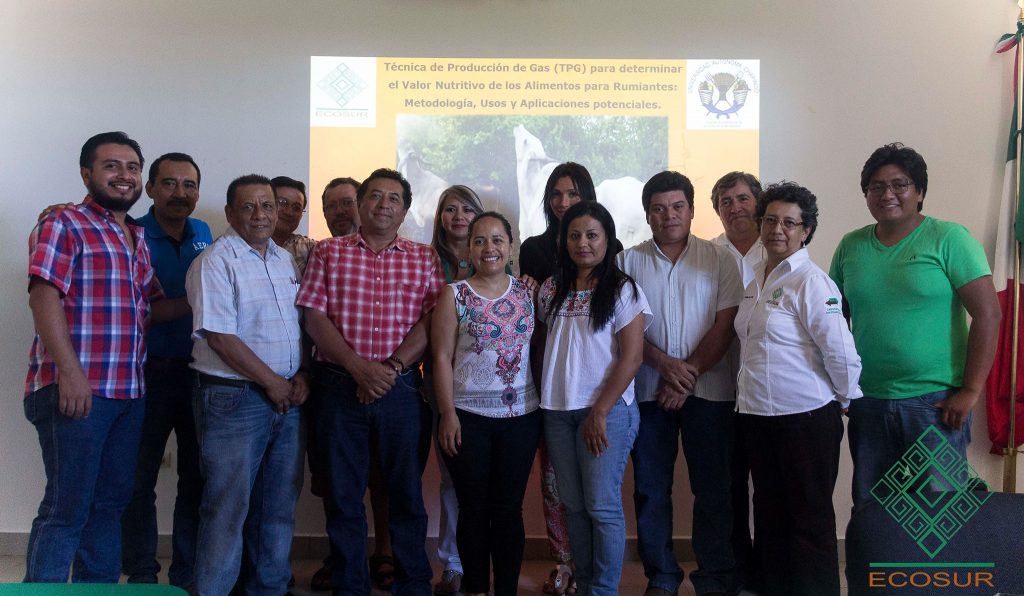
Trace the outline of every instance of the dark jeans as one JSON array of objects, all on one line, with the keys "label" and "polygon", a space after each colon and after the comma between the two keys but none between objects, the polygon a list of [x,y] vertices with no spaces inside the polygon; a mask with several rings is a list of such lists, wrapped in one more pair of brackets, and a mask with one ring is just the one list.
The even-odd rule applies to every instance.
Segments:
[{"label": "dark jeans", "polygon": [[838,472],[840,443],[844,432],[840,404],[833,402],[820,408],[804,413],[776,416],[739,415],[739,427],[750,462],[754,488],[755,540],[754,548],[762,593],[768,596],[835,596],[839,594],[838,552],[835,517],[832,499]]},{"label": "dark jeans", "polygon": [[39,436],[46,479],[45,493],[30,532],[26,560],[25,582],[65,583],[73,563],[72,582],[117,583],[120,577],[121,543],[121,517],[132,493],[132,483],[144,413],[143,400],[116,400],[93,396],[90,415],[76,420],[63,416],[58,410],[58,385],[52,384],[27,396],[23,404],[26,417],[35,427]]},{"label": "dark jeans", "polygon": [[427,444],[422,441],[425,420],[429,420],[429,410],[419,394],[420,373],[414,370],[399,375],[393,388],[381,398],[368,405],[361,404],[356,397],[356,383],[352,377],[339,369],[319,365],[314,376],[313,389],[320,404],[317,431],[322,451],[322,459],[329,470],[327,502],[330,513],[326,528],[334,557],[331,562],[332,580],[338,594],[369,595],[370,587],[366,550],[368,530],[363,500],[367,488],[371,434],[376,433],[389,497],[389,525],[396,570],[393,594],[430,595],[432,572],[425,551],[427,516],[423,502],[421,479]]},{"label": "dark jeans", "polygon": [[522,504],[537,445],[542,431],[542,412],[538,410],[526,415],[509,418],[491,418],[456,409],[461,426],[462,445],[454,457],[443,456],[453,480],[459,505],[457,532],[457,542],[464,572],[462,591],[473,593],[487,593],[490,585],[490,563],[494,564],[494,596],[516,595],[525,542],[525,532],[522,517]]},{"label": "dark jeans", "polygon": [[746,451],[743,445],[743,437],[737,432],[733,447],[732,476],[730,491],[733,514],[732,546],[736,565],[736,580],[738,585],[757,592],[752,578],[756,575],[750,524],[750,467]]},{"label": "dark jeans", "polygon": [[672,544],[672,485],[680,438],[687,463],[691,491],[694,495],[692,537],[698,567],[690,576],[697,594],[712,591],[726,592],[735,589],[735,562],[731,545],[732,515],[730,492],[733,441],[735,432],[735,402],[717,402],[691,396],[678,411],[665,411],[654,401],[639,404],[640,428],[632,452],[635,482],[634,500],[636,508],[639,551],[650,586],[675,592],[684,577],[676,560]]},{"label": "dark jeans", "polygon": [[149,358],[145,365],[146,388],[145,412],[132,498],[122,517],[122,572],[129,576],[129,581],[155,582],[161,567],[156,558],[158,534],[155,489],[165,448],[171,431],[175,432],[177,447],[177,491],[173,513],[172,558],[168,574],[170,585],[185,587],[192,583],[202,486],[192,401],[193,371],[188,367],[188,358]]}]

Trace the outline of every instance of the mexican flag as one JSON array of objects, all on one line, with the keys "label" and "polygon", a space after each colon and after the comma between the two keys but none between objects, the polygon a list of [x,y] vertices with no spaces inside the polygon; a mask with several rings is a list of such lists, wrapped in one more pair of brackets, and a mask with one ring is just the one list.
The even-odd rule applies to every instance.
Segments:
[{"label": "mexican flag", "polygon": [[[1018,183],[1016,175],[1019,159],[1017,152],[1017,110],[1021,108],[1016,104],[1017,74],[1016,59],[1013,70],[1014,107],[1009,129],[1007,154],[994,255],[993,279],[1002,311],[1001,327],[995,360],[986,383],[986,403],[989,437],[992,442],[991,454],[1002,454],[1003,449],[1009,446],[1011,351],[1013,339],[1013,316],[1014,252],[1016,243],[1024,241],[1024,208],[1018,208],[1015,220],[1013,214],[1013,204],[1018,196],[1024,196],[1024,191],[1015,196],[1014,185]],[[1021,398],[1024,393],[1024,331],[1018,337],[1018,347],[1016,422],[1014,447],[1020,446],[1024,441],[1024,402]],[[1015,50],[1024,35],[1024,27],[1018,22],[1017,33],[1002,35],[996,47],[996,52]],[[1024,321],[1024,299],[1019,312]],[[1024,297],[1024,287],[1020,294]],[[1024,276],[1017,276],[1023,281]]]}]

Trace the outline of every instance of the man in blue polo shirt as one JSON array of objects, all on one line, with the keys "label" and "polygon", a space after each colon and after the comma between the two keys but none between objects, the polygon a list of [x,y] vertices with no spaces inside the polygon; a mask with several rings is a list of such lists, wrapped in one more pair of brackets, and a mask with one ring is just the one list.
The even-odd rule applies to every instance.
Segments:
[{"label": "man in blue polo shirt", "polygon": [[144,370],[146,382],[145,414],[132,499],[122,518],[123,570],[130,583],[156,583],[160,565],[156,560],[157,532],[155,485],[169,434],[173,430],[176,436],[178,485],[173,518],[172,559],[168,574],[170,584],[183,587],[192,583],[202,484],[199,468],[198,450],[192,408],[192,373],[190,369],[192,318],[185,291],[185,275],[191,263],[212,241],[210,228],[205,222],[190,217],[198,202],[201,173],[193,158],[183,153],[168,153],[156,159],[150,166],[146,192],[154,202],[149,212],[137,220],[145,228],[145,240],[151,254],[153,267],[167,298],[173,302],[177,319],[151,326],[146,337],[148,356]]}]

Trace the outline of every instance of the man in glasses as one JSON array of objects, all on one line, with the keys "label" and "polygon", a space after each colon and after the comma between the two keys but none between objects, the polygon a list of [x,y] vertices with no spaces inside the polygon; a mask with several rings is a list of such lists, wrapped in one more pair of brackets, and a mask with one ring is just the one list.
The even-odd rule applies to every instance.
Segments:
[{"label": "man in glasses", "polygon": [[932,218],[921,213],[927,188],[927,166],[921,155],[897,142],[876,149],[862,168],[861,183],[868,209],[876,223],[847,234],[836,249],[829,272],[845,297],[857,349],[863,360],[863,373],[860,382],[865,398],[853,401],[849,410],[850,447],[854,463],[853,500],[855,511],[872,500],[871,489],[929,427],[933,427],[964,457],[970,440],[971,412],[981,393],[994,357],[1000,312],[984,250],[963,225]]},{"label": "man in glasses", "polygon": [[359,217],[356,200],[357,191],[360,183],[351,177],[341,177],[332,179],[326,186],[322,196],[322,206],[325,219],[333,237],[344,236],[355,232],[359,226]]},{"label": "man in glasses", "polygon": [[277,203],[278,220],[273,233],[273,241],[292,255],[299,269],[300,279],[305,267],[308,256],[316,242],[313,238],[294,233],[300,223],[307,206],[306,188],[304,183],[286,176],[278,176],[270,180]]}]

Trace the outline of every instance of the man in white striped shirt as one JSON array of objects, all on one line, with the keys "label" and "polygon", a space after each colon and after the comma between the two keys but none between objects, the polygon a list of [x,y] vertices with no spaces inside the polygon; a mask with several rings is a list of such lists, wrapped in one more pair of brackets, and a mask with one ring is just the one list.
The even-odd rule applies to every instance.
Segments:
[{"label": "man in white striped shirt", "polygon": [[196,594],[221,596],[230,592],[238,575],[243,546],[243,530],[248,547],[247,592],[284,594],[291,574],[289,561],[295,506],[303,478],[299,407],[308,396],[308,381],[304,370],[299,311],[295,304],[299,281],[296,265],[291,255],[272,241],[278,206],[269,179],[253,174],[236,179],[228,187],[225,213],[231,227],[195,260],[188,273],[185,286],[193,313],[193,367],[198,373],[193,397],[202,470],[205,482],[200,513],[195,574]]}]

